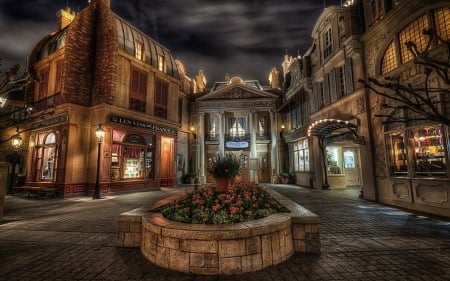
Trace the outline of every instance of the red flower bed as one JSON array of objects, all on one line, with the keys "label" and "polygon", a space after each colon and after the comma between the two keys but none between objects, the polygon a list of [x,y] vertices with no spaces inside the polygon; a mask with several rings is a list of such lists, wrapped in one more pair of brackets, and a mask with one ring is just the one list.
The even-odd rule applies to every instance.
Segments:
[{"label": "red flower bed", "polygon": [[290,212],[278,202],[263,188],[251,182],[240,182],[235,185],[234,189],[224,193],[219,193],[215,187],[210,187],[197,188],[192,191],[186,193],[180,198],[172,202],[161,207],[159,210],[165,218],[179,222],[188,223],[220,224],[229,223],[235,223],[262,218],[274,213],[281,212]]}]

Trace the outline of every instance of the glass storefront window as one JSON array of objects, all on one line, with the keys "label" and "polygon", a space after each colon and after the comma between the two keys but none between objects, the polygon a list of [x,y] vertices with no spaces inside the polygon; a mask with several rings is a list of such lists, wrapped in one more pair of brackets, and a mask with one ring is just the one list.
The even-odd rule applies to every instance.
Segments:
[{"label": "glass storefront window", "polygon": [[342,159],[341,154],[342,156],[341,148],[339,147],[330,146],[326,148],[327,164],[327,173],[330,175],[341,175],[343,170],[342,167]]},{"label": "glass storefront window", "polygon": [[56,177],[57,161],[57,154],[56,133],[52,132],[48,133],[44,133],[40,133],[37,137],[37,146],[36,148],[37,152],[35,160],[36,166],[35,164],[36,180],[39,181],[54,181]]},{"label": "glass storefront window", "polygon": [[437,176],[439,177],[447,175],[447,162],[445,150],[443,133],[441,125],[437,125],[433,126],[428,126],[416,129],[411,131],[411,136],[410,140],[412,148],[412,158],[414,166],[414,171],[416,176],[430,176],[432,177]]},{"label": "glass storefront window", "polygon": [[389,133],[388,137],[389,162],[390,160],[391,173],[390,171],[391,176],[406,176],[408,172],[408,161],[406,147],[405,142],[404,133],[400,132]]},{"label": "glass storefront window", "polygon": [[117,141],[124,140],[120,143],[115,143],[112,145],[111,158],[111,165],[110,169],[111,175],[111,180],[121,180],[153,178],[153,136],[147,135],[143,137],[136,134],[130,134],[125,136],[125,133],[120,131],[113,131],[113,138]]},{"label": "glass storefront window", "polygon": [[298,142],[294,144],[294,151],[295,171],[306,172],[310,170],[309,155],[309,146],[308,139],[303,139],[298,141]]}]

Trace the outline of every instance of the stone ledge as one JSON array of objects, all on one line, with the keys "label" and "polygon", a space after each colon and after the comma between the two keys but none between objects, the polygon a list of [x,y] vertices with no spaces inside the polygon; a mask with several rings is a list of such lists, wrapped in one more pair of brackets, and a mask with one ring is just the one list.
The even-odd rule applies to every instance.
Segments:
[{"label": "stone ledge", "polygon": [[150,261],[160,266],[180,271],[208,275],[245,273],[254,271],[283,262],[295,252],[301,252],[320,253],[320,217],[273,190],[267,189],[272,196],[291,211],[290,213],[277,213],[261,219],[233,224],[212,225],[179,223],[165,219],[160,213],[149,212],[175,199],[180,195],[172,196],[159,201],[149,207],[143,207],[118,215],[118,246],[125,247],[140,247],[143,254]]}]

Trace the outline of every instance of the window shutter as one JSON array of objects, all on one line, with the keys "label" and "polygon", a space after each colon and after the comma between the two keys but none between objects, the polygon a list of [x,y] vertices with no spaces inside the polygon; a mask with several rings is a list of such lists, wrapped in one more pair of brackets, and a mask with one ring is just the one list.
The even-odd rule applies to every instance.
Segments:
[{"label": "window shutter", "polygon": [[327,72],[324,76],[323,85],[323,95],[324,99],[323,103],[325,107],[326,106],[330,104],[330,87],[329,78],[330,74],[328,73]]},{"label": "window shutter", "polygon": [[330,72],[329,79],[329,83],[330,83],[329,87],[330,89],[331,103],[335,102],[337,99],[337,93],[338,89],[337,84],[337,69],[335,68]]},{"label": "window shutter", "polygon": [[312,90],[311,107],[311,113],[316,112],[318,109],[318,87],[317,83],[314,83],[312,86]]},{"label": "window shutter", "polygon": [[349,94],[353,92],[354,90],[353,72],[352,67],[352,59],[350,58],[346,58],[345,63],[345,75],[346,89],[346,93]]}]

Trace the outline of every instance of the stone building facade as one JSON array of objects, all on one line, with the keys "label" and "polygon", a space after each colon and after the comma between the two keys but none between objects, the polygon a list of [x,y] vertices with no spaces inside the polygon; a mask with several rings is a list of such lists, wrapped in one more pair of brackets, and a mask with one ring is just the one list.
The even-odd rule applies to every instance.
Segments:
[{"label": "stone building facade", "polygon": [[[169,50],[112,12],[108,0],[90,1],[90,5],[76,14],[67,8],[58,12],[58,30],[42,39],[33,50],[30,58],[29,71],[40,80],[27,90],[26,99],[28,104],[34,104],[36,112],[51,107],[55,114],[45,119],[33,122],[24,128],[22,138],[26,140],[20,152],[25,158],[25,185],[57,188],[63,196],[90,193],[94,188],[98,174],[101,192],[110,192],[154,188],[161,186],[174,186],[185,165],[179,162],[188,158],[188,99],[193,89],[193,82],[187,77],[182,63],[174,59]],[[99,145],[94,131],[100,126],[105,130],[105,137]],[[97,157],[97,147],[100,151]]]},{"label": "stone building facade", "polygon": [[[449,135],[449,127],[437,122],[398,108],[395,100],[370,93],[370,107],[374,141],[373,150],[375,163],[376,197],[377,201],[409,209],[441,215],[450,216],[449,151],[450,146]],[[405,43],[409,41],[416,43],[420,52],[424,51],[429,41],[423,30],[431,29],[433,34],[439,36],[444,40],[450,40],[450,1],[378,1],[375,10],[368,1],[364,1],[366,31],[361,37],[364,48],[367,77],[372,77],[381,80],[385,77],[398,77],[401,84],[414,86],[425,87],[426,79],[424,66],[415,63],[412,55]],[[429,55],[433,58],[447,61],[449,55],[447,46],[434,37],[429,47]],[[437,95],[435,101],[441,114],[448,117],[450,113],[448,95]],[[428,88],[448,89],[449,85],[433,71],[428,80]],[[403,118],[404,122],[391,122]]]}]

